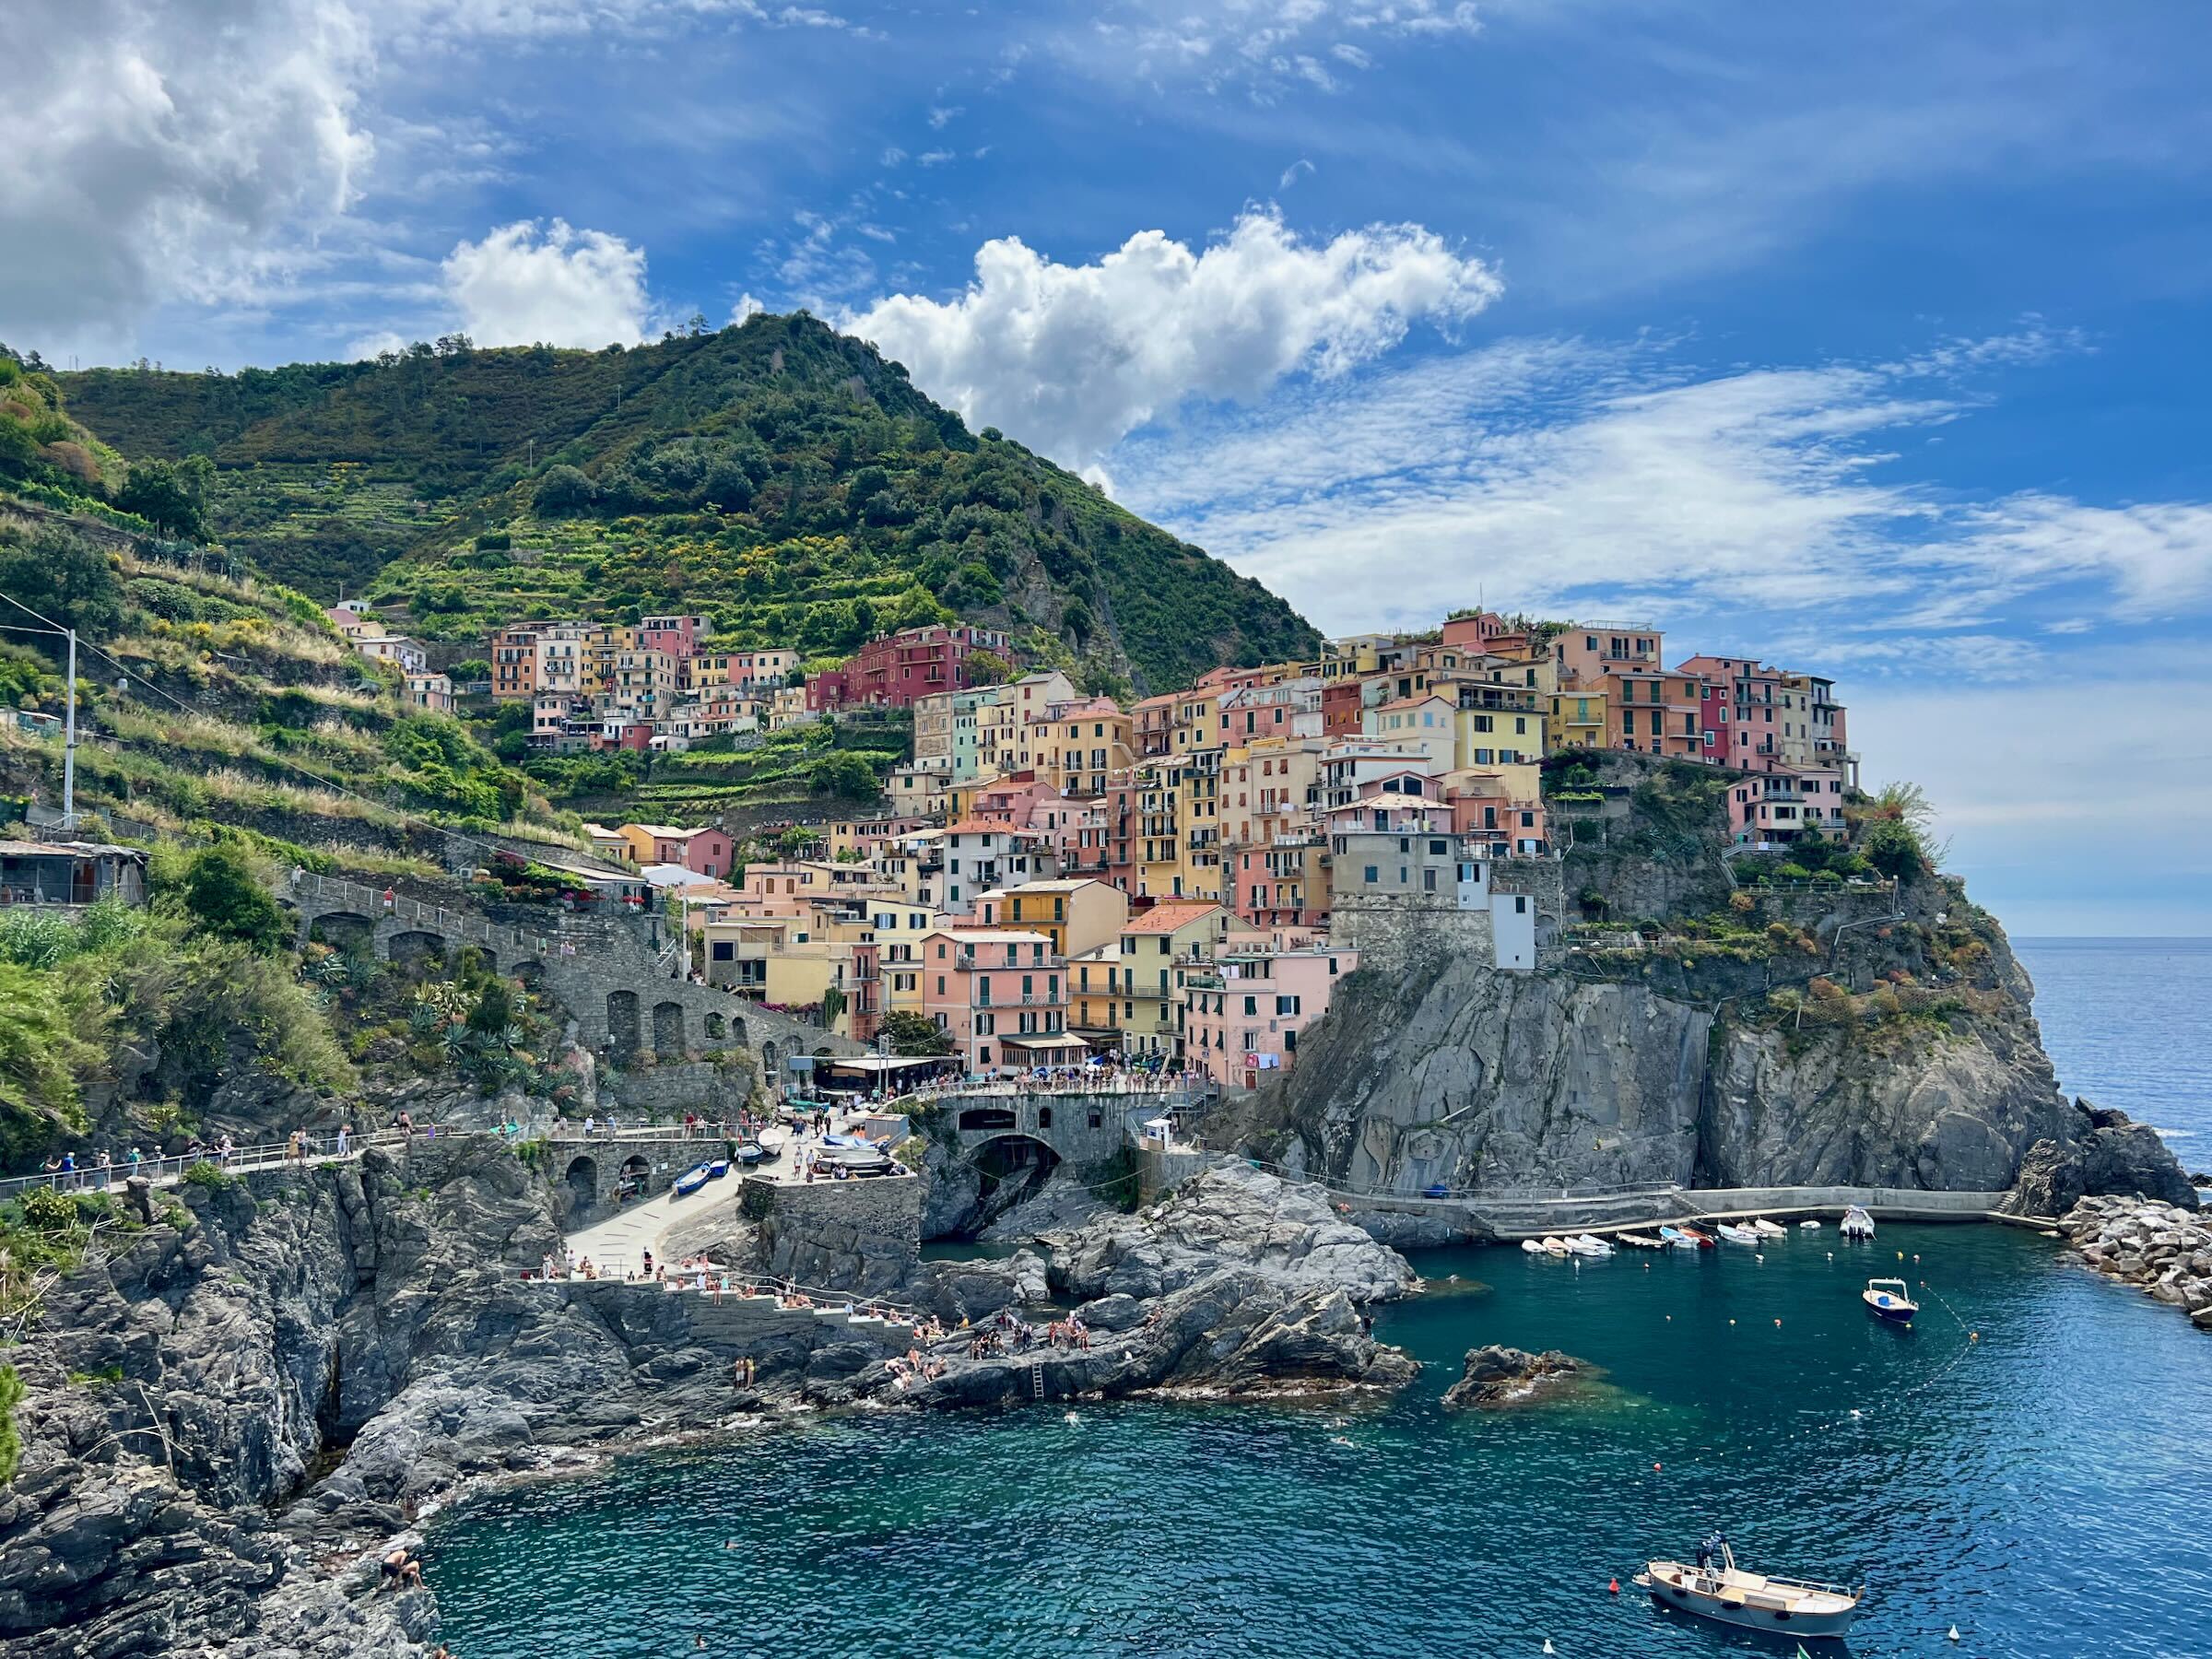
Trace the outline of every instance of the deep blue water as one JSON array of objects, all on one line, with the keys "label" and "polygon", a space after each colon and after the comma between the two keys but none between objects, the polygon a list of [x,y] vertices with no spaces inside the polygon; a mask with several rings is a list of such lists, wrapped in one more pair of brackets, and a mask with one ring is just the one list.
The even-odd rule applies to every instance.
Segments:
[{"label": "deep blue water", "polygon": [[[1849,1654],[2169,1658],[2212,1653],[2211,1345],[2176,1312],[2087,1274],[2034,1234],[1980,1227],[1884,1229],[1875,1246],[1845,1248],[1830,1230],[1778,1241],[1759,1259],[1742,1248],[1575,1265],[1492,1249],[1419,1255],[1431,1292],[1384,1314],[1384,1332],[1429,1366],[1398,1399],[1358,1409],[1121,1405],[1037,1407],[1003,1416],[846,1418],[624,1464],[594,1478],[498,1494],[434,1530],[429,1566],[458,1659],[677,1659],[695,1651],[779,1659],[1328,1655],[1436,1659],[1536,1654],[1548,1638],[1561,1659],[1636,1659],[1792,1653],[1606,1592],[1649,1555],[1682,1553],[1709,1524],[1724,1524],[1750,1566],[1870,1583],[1869,1599]],[[2200,1009],[2212,947],[2023,941],[2048,1041],[2067,1087],[2177,1131],[2208,1127]],[[1605,1368],[1605,1382],[1566,1403],[1451,1417],[1437,1403],[1466,1347],[1486,1340],[1564,1348]],[[1855,1295],[1869,1275],[1901,1272],[1930,1286],[1919,1328],[1899,1332],[1868,1320]]]},{"label": "deep blue water", "polygon": [[2036,1010],[2045,1043],[2065,1088],[2159,1127],[2193,1171],[2212,1165],[2212,939],[2015,939],[2015,951],[2036,982]]}]

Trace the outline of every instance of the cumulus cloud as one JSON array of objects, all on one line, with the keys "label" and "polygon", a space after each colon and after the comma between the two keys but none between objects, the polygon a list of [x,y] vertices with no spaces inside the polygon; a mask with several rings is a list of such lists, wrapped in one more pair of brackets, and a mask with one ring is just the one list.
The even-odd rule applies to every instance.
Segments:
[{"label": "cumulus cloud", "polygon": [[18,339],[72,337],[135,317],[161,297],[219,299],[283,271],[292,260],[277,232],[335,218],[353,200],[372,147],[357,117],[357,87],[371,65],[368,34],[343,0],[216,0],[186,8],[151,0],[15,0],[7,12],[10,80],[7,162],[0,177],[0,317]]},{"label": "cumulus cloud", "polygon": [[575,229],[558,218],[542,227],[535,221],[520,221],[494,229],[479,242],[460,242],[441,265],[441,276],[465,331],[480,345],[545,344],[597,348],[612,343],[634,344],[642,338],[651,308],[645,283],[645,252],[605,231]]},{"label": "cumulus cloud", "polygon": [[1957,671],[2003,674],[2018,657],[1978,648],[1994,620],[2066,619],[2087,606],[2112,621],[2142,623],[2212,604],[2212,502],[2185,500],[2105,506],[2035,490],[1970,499],[1910,476],[1893,452],[1900,437],[1971,417],[1977,397],[1945,376],[1962,363],[2028,360],[2031,344],[1962,355],[1947,349],[1903,364],[1764,368],[1696,377],[1654,348],[1518,340],[1367,378],[1349,390],[1289,397],[1260,414],[1211,420],[1175,440],[1135,439],[1113,458],[1124,499],[1260,577],[1328,628],[1391,626],[1465,602],[1471,579],[1515,603],[1571,614],[1578,606],[1663,618],[1765,615],[1758,636],[1771,641],[1790,617],[1816,621],[1804,641],[1828,657],[1900,666],[1945,660],[1944,638],[1969,640]]},{"label": "cumulus cloud", "polygon": [[1319,243],[1303,241],[1272,212],[1247,211],[1226,238],[1198,251],[1159,231],[1141,231],[1093,265],[1053,263],[1013,237],[986,242],[976,255],[976,279],[954,300],[896,295],[847,320],[847,325],[908,366],[919,384],[979,424],[995,424],[1073,467],[1090,464],[1126,433],[1194,400],[1249,402],[1297,371],[1331,379],[1389,350],[1419,320],[1448,326],[1476,315],[1502,291],[1494,272],[1418,225],[1373,226]]}]

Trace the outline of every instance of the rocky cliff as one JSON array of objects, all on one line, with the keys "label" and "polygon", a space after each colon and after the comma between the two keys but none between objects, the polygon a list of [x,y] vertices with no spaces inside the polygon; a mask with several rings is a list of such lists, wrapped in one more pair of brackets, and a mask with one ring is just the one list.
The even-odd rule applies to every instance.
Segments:
[{"label": "rocky cliff", "polygon": [[1922,875],[1900,889],[1762,898],[1712,924],[1658,929],[1618,946],[1555,952],[1545,972],[1504,974],[1462,954],[1415,951],[1406,975],[1354,974],[1286,1077],[1225,1114],[1218,1132],[1288,1167],[1353,1191],[1418,1193],[1438,1182],[1455,1190],[1672,1182],[1687,1186],[1841,1184],[1994,1192],[2011,1188],[2032,1152],[2075,1196],[2119,1179],[2163,1192],[2180,1180],[2162,1147],[2129,1142],[2122,1159],[2088,1108],[2062,1096],[2031,1014],[2032,989],[1994,919],[1971,904],[1955,880]]}]

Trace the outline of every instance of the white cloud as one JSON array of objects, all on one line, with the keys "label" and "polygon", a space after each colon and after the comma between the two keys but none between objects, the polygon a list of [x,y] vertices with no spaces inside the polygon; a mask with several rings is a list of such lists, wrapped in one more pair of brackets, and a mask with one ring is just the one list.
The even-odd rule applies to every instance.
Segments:
[{"label": "white cloud", "polygon": [[304,255],[286,232],[333,219],[354,199],[372,145],[358,121],[357,90],[371,60],[367,32],[343,0],[218,0],[185,8],[151,0],[14,0],[8,8],[9,108],[6,163],[0,177],[0,319],[21,344],[115,333],[161,298],[223,299],[288,273]]},{"label": "white cloud", "polygon": [[575,229],[558,218],[541,229],[536,221],[521,221],[494,229],[479,242],[462,241],[445,260],[441,270],[465,331],[480,345],[546,343],[595,348],[612,343],[634,344],[642,338],[650,311],[643,251],[603,231]]},{"label": "white cloud", "polygon": [[1312,174],[1316,170],[1314,165],[1309,159],[1300,158],[1283,171],[1278,180],[1278,190],[1286,191],[1292,187],[1301,177]]},{"label": "white cloud", "polygon": [[[1467,0],[1123,0],[1086,18],[1080,29],[1071,28],[1060,43],[1071,65],[1112,78],[1130,74],[1157,84],[1194,81],[1210,91],[1236,88],[1265,102],[1300,82],[1331,92],[1338,86],[1314,53],[1325,40],[1328,56],[1356,68],[1371,67],[1377,42],[1476,35],[1482,28],[1477,7]],[[1364,46],[1336,37],[1357,34]]]},{"label": "white cloud", "polygon": [[1853,629],[1906,637],[1991,630],[1990,618],[2006,610],[2092,609],[2105,618],[2139,621],[2212,602],[2212,502],[2183,501],[2106,508],[2037,491],[1967,500],[1910,478],[1883,446],[1903,433],[1970,417],[1973,404],[1955,382],[1925,378],[1926,363],[1759,369],[1692,379],[1657,349],[1523,340],[1430,362],[1176,437],[1135,439],[1112,458],[1124,499],[1266,582],[1326,628],[1359,629],[1436,614],[1482,581],[1494,597],[1556,610],[1632,607],[1655,617],[1764,612],[1817,616],[1837,655],[1851,655]]},{"label": "white cloud", "polygon": [[764,303],[748,292],[741,294],[731,312],[730,320],[733,324],[742,324],[754,315],[765,313],[767,308]]},{"label": "white cloud", "polygon": [[964,106],[933,106],[928,112],[927,119],[929,126],[934,130],[941,130],[952,121],[965,112]]},{"label": "white cloud", "polygon": [[995,424],[1069,465],[1086,465],[1130,430],[1195,400],[1249,402],[1298,371],[1332,379],[1394,347],[1417,320],[1447,326],[1473,316],[1497,298],[1501,285],[1489,268],[1418,225],[1372,226],[1319,244],[1303,241],[1271,212],[1247,211],[1226,238],[1198,251],[1159,231],[1140,232],[1092,265],[1058,265],[1010,237],[985,243],[976,256],[976,280],[950,301],[896,295],[847,320],[847,325],[908,366],[920,385],[980,424]]},{"label": "white cloud", "polygon": [[352,340],[342,348],[341,359],[347,361],[364,361],[385,354],[405,352],[410,343],[402,335],[392,330],[373,332]]}]

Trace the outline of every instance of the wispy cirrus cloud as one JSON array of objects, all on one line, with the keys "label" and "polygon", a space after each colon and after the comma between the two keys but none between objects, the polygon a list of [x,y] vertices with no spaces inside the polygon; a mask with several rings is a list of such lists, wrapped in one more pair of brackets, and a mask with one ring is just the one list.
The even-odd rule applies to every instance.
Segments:
[{"label": "wispy cirrus cloud", "polygon": [[[1962,500],[1900,459],[1938,428],[1972,415],[1982,397],[1960,375],[1992,362],[2022,363],[2071,347],[2065,337],[2033,328],[1997,340],[1943,344],[1905,361],[1696,373],[1662,342],[1516,341],[1368,375],[1354,386],[1289,390],[1261,414],[1220,413],[1130,440],[1112,459],[1124,498],[1258,576],[1329,628],[1358,629],[1431,617],[1483,583],[1492,597],[1555,611],[1628,608],[1656,618],[1757,610],[1776,618],[1818,615],[1834,655],[1934,661],[1915,640],[1994,640],[1993,619],[2016,610],[2087,605],[2104,617],[2136,623],[2212,605],[2212,502],[2194,500],[2102,505],[2038,489]],[[2021,659],[1967,642],[1953,654],[1995,667]]]}]

